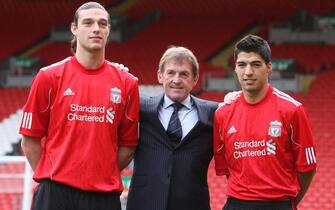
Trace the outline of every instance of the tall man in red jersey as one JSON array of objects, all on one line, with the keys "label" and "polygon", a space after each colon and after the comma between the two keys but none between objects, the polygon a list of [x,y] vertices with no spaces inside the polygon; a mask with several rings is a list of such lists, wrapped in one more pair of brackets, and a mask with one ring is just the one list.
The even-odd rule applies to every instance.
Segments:
[{"label": "tall man in red jersey", "polygon": [[315,142],[314,142],[310,124],[302,105],[291,97],[273,87],[269,84],[268,77],[272,70],[270,48],[267,42],[260,37],[249,35],[238,42],[235,47],[236,72],[242,91],[237,99],[229,105],[224,105],[216,111],[214,125],[214,147],[215,167],[217,175],[226,175],[228,179],[228,199],[223,210],[247,210],[268,210],[272,209],[285,210],[295,209],[308,189],[316,170]]},{"label": "tall man in red jersey", "polygon": [[32,210],[51,210],[70,209],[91,210],[95,209],[104,210],[121,210],[119,196],[123,189],[120,172],[130,161],[138,141],[138,125],[139,105],[138,80],[130,74],[122,71],[113,64],[105,60],[105,48],[110,30],[109,14],[100,4],[93,2],[88,2],[79,7],[75,14],[71,29],[74,36],[73,45],[74,56],[41,69],[34,79],[24,111],[20,132],[23,136],[22,148],[28,160],[34,171],[34,180],[40,183],[34,195]]}]

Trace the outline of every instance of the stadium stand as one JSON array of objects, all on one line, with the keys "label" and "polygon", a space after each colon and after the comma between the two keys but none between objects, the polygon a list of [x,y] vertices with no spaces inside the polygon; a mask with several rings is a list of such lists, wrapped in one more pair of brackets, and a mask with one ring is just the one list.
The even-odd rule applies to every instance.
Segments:
[{"label": "stadium stand", "polygon": [[20,138],[18,131],[22,114],[20,110],[23,106],[27,98],[28,94],[28,88],[22,88],[21,89],[15,88],[0,88],[0,108],[1,106],[0,113],[0,155],[4,155],[7,153],[15,152],[13,150],[13,145],[19,142]]},{"label": "stadium stand", "polygon": [[[7,20],[3,22],[3,26],[6,30],[6,33],[1,33],[0,36],[1,40],[12,40],[3,42],[1,51],[0,52],[0,61],[5,59],[11,55],[19,53],[35,44],[40,42],[44,38],[48,36],[53,27],[63,25],[68,25],[73,16],[73,11],[86,0],[78,0],[70,2],[65,0],[55,1],[12,1],[0,0],[1,10],[0,17]],[[101,3],[107,6],[111,6],[117,4],[119,0],[100,0]]]},{"label": "stadium stand", "polygon": [[335,45],[315,44],[273,44],[271,47],[273,55],[273,58],[290,58],[295,60],[297,64],[297,69],[302,71],[305,73],[318,73],[321,71],[329,70],[335,67]]},{"label": "stadium stand", "polygon": [[335,100],[335,85],[334,87],[335,71],[333,70],[326,72],[320,74],[313,82],[311,90],[309,94],[296,96],[299,100],[303,102],[310,117],[317,145],[318,167],[317,174],[305,199],[301,205],[301,209],[335,209],[334,191],[335,183],[335,159],[334,157],[335,151],[332,145],[335,140],[334,138],[335,124],[335,113],[333,107]]},{"label": "stadium stand", "polygon": [[0,104],[0,108],[1,106],[0,113],[0,121],[4,120],[6,118],[11,114],[15,113],[18,109],[22,108],[27,98],[29,90],[28,88],[0,88],[0,99],[1,97]]},{"label": "stadium stand", "polygon": [[22,162],[15,162],[5,163],[0,161],[0,209],[3,210],[17,210],[22,209],[23,190],[24,182],[25,164]]}]

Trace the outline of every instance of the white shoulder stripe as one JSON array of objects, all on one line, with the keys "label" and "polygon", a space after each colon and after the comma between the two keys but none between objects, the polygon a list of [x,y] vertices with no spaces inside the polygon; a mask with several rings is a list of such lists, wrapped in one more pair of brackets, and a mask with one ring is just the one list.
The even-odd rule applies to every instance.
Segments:
[{"label": "white shoulder stripe", "polygon": [[281,91],[276,88],[273,88],[274,91],[281,95],[291,99],[294,100],[295,100],[295,99],[291,97],[291,96],[286,93]]},{"label": "white shoulder stripe", "polygon": [[301,103],[293,99],[294,98],[284,96],[274,91],[273,90],[273,94],[277,95],[278,97],[290,102],[295,105],[298,106],[302,105],[301,104]]},{"label": "white shoulder stripe", "polygon": [[31,129],[32,125],[32,115],[31,111],[28,115],[29,120],[28,125],[28,129]]},{"label": "white shoulder stripe", "polygon": [[28,113],[24,112],[22,121],[21,126],[23,128],[25,128],[25,125],[27,114]]},{"label": "white shoulder stripe", "polygon": [[314,151],[314,148],[313,147],[309,147],[305,149],[305,153],[308,166],[309,165],[314,164],[316,163],[316,159]]},{"label": "white shoulder stripe", "polygon": [[293,101],[294,101],[299,104],[302,104],[300,102],[296,100],[292,97],[286,93],[283,92],[275,88],[273,88],[274,92],[276,92],[280,95],[288,98]]},{"label": "white shoulder stripe", "polygon": [[313,158],[313,162],[316,163],[316,157],[314,152],[314,148],[312,146],[311,149],[311,154]]},{"label": "white shoulder stripe", "polygon": [[306,147],[305,152],[307,163],[309,166],[311,161],[310,159],[309,154],[309,149],[307,148]]},{"label": "white shoulder stripe", "polygon": [[22,128],[31,129],[32,123],[32,113],[30,112],[24,112],[23,118],[21,126]]},{"label": "white shoulder stripe", "polygon": [[63,60],[50,65],[42,68],[40,69],[43,71],[47,70],[53,67],[58,66],[70,60],[71,58],[72,57],[68,57],[64,59]]}]

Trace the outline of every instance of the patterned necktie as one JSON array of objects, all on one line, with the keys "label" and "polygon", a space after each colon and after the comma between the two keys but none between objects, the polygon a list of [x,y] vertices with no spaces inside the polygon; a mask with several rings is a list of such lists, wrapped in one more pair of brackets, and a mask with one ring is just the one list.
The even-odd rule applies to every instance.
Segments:
[{"label": "patterned necktie", "polygon": [[180,143],[182,136],[182,130],[181,123],[178,116],[178,112],[183,106],[183,104],[179,103],[174,103],[172,105],[174,109],[169,122],[167,130],[167,133],[171,141],[176,145]]}]

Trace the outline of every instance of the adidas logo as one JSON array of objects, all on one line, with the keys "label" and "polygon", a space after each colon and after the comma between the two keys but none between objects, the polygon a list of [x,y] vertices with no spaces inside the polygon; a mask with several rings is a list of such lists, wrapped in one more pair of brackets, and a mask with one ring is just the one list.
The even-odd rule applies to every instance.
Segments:
[{"label": "adidas logo", "polygon": [[64,96],[75,95],[75,93],[69,88],[67,89],[66,90],[63,94]]},{"label": "adidas logo", "polygon": [[230,134],[238,132],[237,131],[233,125],[228,131],[227,134]]}]

